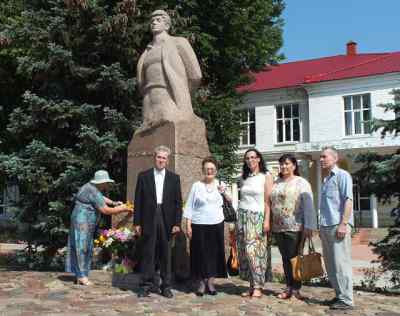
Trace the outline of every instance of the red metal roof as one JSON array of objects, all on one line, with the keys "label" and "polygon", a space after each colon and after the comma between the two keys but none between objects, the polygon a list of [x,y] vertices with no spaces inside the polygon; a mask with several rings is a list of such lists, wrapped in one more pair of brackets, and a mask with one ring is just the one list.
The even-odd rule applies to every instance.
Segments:
[{"label": "red metal roof", "polygon": [[285,63],[274,66],[267,67],[262,71],[257,73],[253,73],[254,81],[250,84],[245,86],[241,86],[238,90],[242,92],[246,91],[251,92],[292,87],[326,81],[346,79],[376,75],[396,72],[400,72],[400,52],[394,52],[392,53],[369,54],[341,55],[309,60]]}]

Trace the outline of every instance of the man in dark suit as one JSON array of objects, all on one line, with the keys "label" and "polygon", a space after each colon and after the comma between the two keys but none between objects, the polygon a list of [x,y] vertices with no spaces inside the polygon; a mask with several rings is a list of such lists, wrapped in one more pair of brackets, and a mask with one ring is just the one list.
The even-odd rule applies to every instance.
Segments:
[{"label": "man in dark suit", "polygon": [[149,296],[150,292],[160,292],[159,284],[156,280],[156,266],[160,268],[160,274],[162,282],[161,287],[161,294],[169,299],[173,297],[171,289],[171,252],[170,241],[173,235],[179,232],[180,228],[182,212],[182,201],[180,181],[180,177],[176,174],[166,169],[170,152],[170,148],[163,146],[158,146],[154,151],[154,168],[141,172],[138,177],[135,194],[134,226],[136,231],[143,239],[143,251],[141,260],[142,276],[142,290],[139,294],[139,297],[145,297]]}]

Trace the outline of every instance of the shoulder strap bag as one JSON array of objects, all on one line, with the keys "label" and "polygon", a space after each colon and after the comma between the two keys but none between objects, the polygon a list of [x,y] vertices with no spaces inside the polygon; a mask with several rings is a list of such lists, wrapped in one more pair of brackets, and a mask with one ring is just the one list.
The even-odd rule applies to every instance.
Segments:
[{"label": "shoulder strap bag", "polygon": [[223,201],[223,205],[222,205],[224,217],[224,221],[227,222],[236,222],[237,220],[237,215],[235,210],[230,200],[227,199],[224,194],[220,193],[222,197]]},{"label": "shoulder strap bag", "polygon": [[322,265],[321,254],[315,251],[314,245],[312,239],[313,238],[307,238],[308,242],[308,254],[303,254],[303,250],[306,240],[304,239],[300,244],[298,255],[290,260],[291,261],[293,278],[298,281],[307,281],[313,278],[319,278],[323,276],[324,272]]}]

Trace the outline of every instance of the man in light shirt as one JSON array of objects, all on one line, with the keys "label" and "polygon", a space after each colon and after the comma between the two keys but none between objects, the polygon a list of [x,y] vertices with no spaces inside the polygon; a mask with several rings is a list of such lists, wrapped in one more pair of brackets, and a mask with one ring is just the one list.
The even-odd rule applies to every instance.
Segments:
[{"label": "man in light shirt", "polygon": [[352,270],[351,247],[351,229],[353,225],[353,187],[351,175],[346,171],[337,167],[338,153],[333,147],[327,147],[322,152],[320,156],[321,167],[327,174],[323,181],[321,189],[320,210],[320,235],[323,251],[325,264],[329,280],[336,294],[335,298],[327,302],[331,309],[342,310],[346,310],[353,309],[353,293]]},{"label": "man in light shirt", "polygon": [[180,179],[178,175],[166,169],[170,153],[170,148],[163,146],[158,146],[154,151],[154,168],[141,172],[138,176],[135,194],[134,226],[137,234],[143,237],[143,251],[141,264],[142,274],[142,290],[139,294],[139,297],[146,297],[150,295],[150,292],[159,292],[160,290],[156,275],[156,266],[160,268],[160,274],[162,282],[161,287],[161,294],[169,299],[173,297],[171,289],[171,249],[170,242],[172,235],[180,231],[181,218],[182,214],[182,201]]}]

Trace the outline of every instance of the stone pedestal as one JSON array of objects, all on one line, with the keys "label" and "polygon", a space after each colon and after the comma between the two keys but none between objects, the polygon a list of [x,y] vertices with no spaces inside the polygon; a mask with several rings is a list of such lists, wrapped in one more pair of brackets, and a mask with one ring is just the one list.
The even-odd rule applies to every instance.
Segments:
[{"label": "stone pedestal", "polygon": [[[153,161],[153,153],[155,146],[164,145],[170,148],[172,152],[169,161],[168,169],[180,175],[181,181],[183,202],[185,201],[192,185],[195,181],[200,180],[202,175],[201,166],[201,161],[210,154],[206,137],[206,130],[204,121],[194,115],[190,120],[174,122],[165,122],[144,131],[135,133],[128,147],[127,194],[127,200],[133,201],[137,178],[139,173],[154,166]],[[128,224],[133,222],[127,219],[123,216],[114,216],[113,221],[113,226]]]},{"label": "stone pedestal", "polygon": [[[194,115],[191,120],[175,122],[166,122],[153,127],[144,131],[135,133],[128,147],[127,194],[127,200],[134,201],[134,195],[137,179],[139,173],[154,166],[153,159],[155,146],[164,145],[170,148],[171,152],[168,169],[180,175],[183,202],[185,202],[188,194],[193,183],[201,179],[202,175],[201,163],[204,158],[210,155],[206,135],[206,130],[204,121]],[[172,263],[175,279],[184,279],[190,276],[189,258],[188,253],[187,241],[185,235],[181,233],[174,240],[173,254]],[[129,218],[124,215],[117,215],[113,217],[113,226],[127,226],[132,225],[132,218]],[[120,284],[116,278],[114,284]]]},{"label": "stone pedestal", "polygon": [[[129,144],[128,153],[127,200],[134,201],[134,197],[137,178],[139,173],[154,166],[153,158],[154,154],[154,148],[160,145],[164,145],[170,148],[171,152],[168,169],[180,175],[181,180],[182,196],[183,202],[185,202],[193,183],[201,179],[202,173],[201,163],[204,158],[210,155],[206,135],[206,130],[204,121],[194,115],[191,120],[175,122],[165,122],[144,131],[136,133]],[[188,278],[190,275],[189,267],[188,242],[182,233],[174,238],[174,245],[172,262],[173,274],[176,280]],[[132,219],[122,215],[117,215],[113,217],[113,226],[132,226]],[[182,230],[186,230],[185,224]]]},{"label": "stone pedestal", "polygon": [[170,148],[172,152],[169,161],[168,169],[180,175],[181,180],[183,200],[185,200],[192,184],[201,178],[201,160],[210,155],[206,135],[205,123],[199,118],[194,116],[191,120],[176,122],[166,122],[140,133],[135,133],[128,147],[128,166],[127,189],[127,198],[133,201],[137,177],[140,172],[149,168],[153,167],[153,152],[155,147],[159,145],[164,145]]}]

